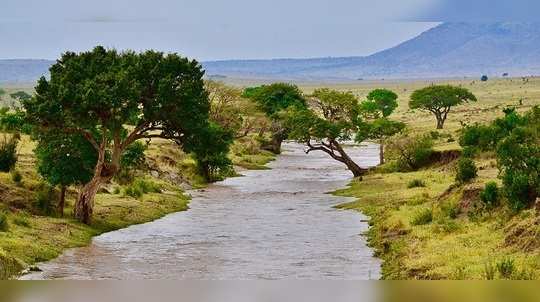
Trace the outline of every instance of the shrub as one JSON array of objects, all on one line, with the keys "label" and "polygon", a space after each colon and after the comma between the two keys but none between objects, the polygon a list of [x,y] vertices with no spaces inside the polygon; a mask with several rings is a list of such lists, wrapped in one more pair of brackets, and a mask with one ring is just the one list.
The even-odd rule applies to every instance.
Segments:
[{"label": "shrub", "polygon": [[515,268],[514,260],[510,258],[505,258],[496,264],[497,270],[499,274],[502,279],[511,279],[514,272]]},{"label": "shrub", "polygon": [[15,165],[17,161],[17,150],[18,140],[13,137],[9,139],[5,136],[4,136],[3,140],[0,144],[0,171],[5,172],[9,172]]},{"label": "shrub", "polygon": [[486,262],[484,265],[484,276],[486,280],[493,280],[495,279],[496,269],[492,262]]},{"label": "shrub", "polygon": [[[531,119],[530,129],[526,128],[515,128],[510,135],[500,142],[497,148],[497,160],[502,176],[505,194],[509,201],[511,208],[515,210],[520,210],[533,204],[540,193],[540,144],[537,143],[540,137],[540,108],[536,108],[532,116],[538,116]],[[534,129],[535,126],[539,129]]]},{"label": "shrub", "polygon": [[431,208],[425,208],[423,209],[418,211],[413,217],[411,221],[411,225],[417,226],[418,225],[425,225],[431,223],[433,220],[433,213]]},{"label": "shrub", "polygon": [[465,146],[467,147],[463,147],[462,154],[463,157],[470,158],[474,158],[478,151],[479,150],[475,147],[471,146]]},{"label": "shrub", "polygon": [[410,181],[409,181],[407,185],[407,188],[414,188],[421,187],[425,187],[426,185],[424,181],[420,179],[414,179]]},{"label": "shrub", "polygon": [[124,193],[125,195],[130,196],[136,198],[140,198],[144,194],[140,188],[132,185],[125,187]]},{"label": "shrub", "polygon": [[447,234],[455,232],[459,230],[460,229],[460,225],[455,221],[446,217],[443,218],[439,219],[438,219],[436,224],[434,226],[434,231],[440,233],[445,233]]},{"label": "shrub", "polygon": [[5,213],[1,213],[0,211],[0,232],[7,232],[9,229],[9,225],[7,215]]},{"label": "shrub", "polygon": [[41,184],[37,191],[35,195],[34,208],[38,210],[41,214],[49,216],[55,213],[55,201],[58,200],[58,195],[55,189],[51,186],[47,184]]},{"label": "shrub", "polygon": [[509,207],[514,211],[518,211],[522,210],[526,208],[530,205],[531,201],[531,188],[528,175],[517,172],[511,171],[507,171],[503,176],[504,191],[507,198]]},{"label": "shrub", "polygon": [[461,209],[459,203],[453,202],[446,202],[442,204],[441,205],[441,210],[444,216],[447,217],[451,219],[456,219],[460,213]]},{"label": "shrub", "polygon": [[429,135],[422,136],[403,136],[393,139],[389,144],[389,152],[397,158],[397,163],[399,171],[406,171],[417,170],[430,163],[430,158],[434,151],[433,148],[433,141]]},{"label": "shrub", "polygon": [[142,179],[136,179],[133,183],[126,187],[124,191],[124,194],[131,197],[138,198],[142,197],[143,194],[152,193],[160,193],[161,191],[161,187],[157,184],[155,182]]},{"label": "shrub", "polygon": [[30,227],[30,222],[28,218],[24,216],[17,216],[13,219],[13,223],[19,226],[28,227]]},{"label": "shrub", "polygon": [[499,197],[499,190],[498,186],[496,182],[488,182],[485,186],[484,190],[480,193],[480,199],[487,205],[491,207],[493,206],[497,206],[498,205]]},{"label": "shrub", "polygon": [[13,170],[11,173],[11,177],[12,181],[16,183],[16,184],[20,184],[22,182],[22,178],[23,178],[21,173],[17,170]]},{"label": "shrub", "polygon": [[456,181],[460,183],[465,183],[470,181],[475,178],[476,178],[477,174],[477,169],[475,164],[474,161],[469,158],[461,158],[458,162],[457,172],[456,177]]}]

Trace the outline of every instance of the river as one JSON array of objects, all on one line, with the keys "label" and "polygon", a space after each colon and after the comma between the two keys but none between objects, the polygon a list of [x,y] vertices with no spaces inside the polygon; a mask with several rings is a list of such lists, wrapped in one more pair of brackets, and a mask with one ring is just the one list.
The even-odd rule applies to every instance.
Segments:
[{"label": "river", "polygon": [[[333,196],[326,193],[346,186],[352,176],[342,165],[321,152],[304,153],[302,145],[284,144],[284,153],[269,165],[271,170],[245,171],[243,177],[235,177],[212,185],[205,189],[190,192],[193,197],[188,211],[171,214],[159,220],[104,234],[94,238],[90,246],[68,250],[59,257],[49,262],[38,264],[42,271],[26,275],[21,279],[194,279],[211,280],[282,279],[336,279],[353,280],[378,279],[380,275],[380,261],[373,257],[373,251],[367,246],[366,239],[362,234],[368,229],[365,216],[357,212],[336,209],[332,206],[351,200],[347,198]],[[378,149],[376,144],[359,148],[349,148],[352,157],[364,167],[376,165],[378,161]]]}]

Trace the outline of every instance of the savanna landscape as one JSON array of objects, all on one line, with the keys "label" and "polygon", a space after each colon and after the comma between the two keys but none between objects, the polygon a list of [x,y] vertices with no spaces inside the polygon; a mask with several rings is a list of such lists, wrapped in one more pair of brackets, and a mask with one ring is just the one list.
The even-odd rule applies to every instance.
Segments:
[{"label": "savanna landscape", "polygon": [[[315,0],[302,7],[302,15],[274,4],[255,9],[232,2],[226,6],[191,3],[148,6],[142,2],[95,4],[81,4],[81,8],[58,6],[61,0],[48,4],[33,4],[45,13],[35,14],[30,21],[18,15],[0,16],[0,32],[7,42],[0,49],[0,280],[540,280],[540,23],[492,20],[474,22],[430,11],[426,15],[399,15],[359,0],[338,9]],[[424,11],[424,7],[392,3],[393,9]],[[22,4],[8,1],[7,10],[19,12]],[[41,19],[43,15],[58,16],[56,23]],[[446,3],[441,11],[448,15],[454,3]],[[371,291],[391,296],[394,291]],[[413,288],[404,289],[416,300]]]}]

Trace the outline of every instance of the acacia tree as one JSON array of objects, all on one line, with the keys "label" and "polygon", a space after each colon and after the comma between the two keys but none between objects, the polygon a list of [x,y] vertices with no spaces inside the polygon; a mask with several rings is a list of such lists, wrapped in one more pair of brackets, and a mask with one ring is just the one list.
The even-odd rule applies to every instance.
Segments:
[{"label": "acacia tree", "polygon": [[374,140],[379,143],[380,157],[380,163],[384,164],[384,140],[400,132],[405,128],[405,124],[397,121],[393,121],[388,118],[398,106],[397,99],[398,96],[392,91],[385,89],[377,89],[370,92],[366,101],[363,101],[360,105],[360,112],[362,116],[362,119],[359,123],[358,129],[355,140],[358,142],[362,142],[368,140]]},{"label": "acacia tree", "polygon": [[411,95],[411,99],[408,106],[412,109],[418,109],[430,112],[435,115],[437,123],[436,125],[437,129],[443,129],[447,116],[452,107],[468,102],[477,100],[475,96],[470,91],[465,88],[448,85],[436,85],[417,90]]},{"label": "acacia tree", "polygon": [[[76,133],[84,137],[95,150],[97,159],[91,180],[82,187],[74,209],[75,217],[85,223],[89,223],[93,212],[94,197],[102,184],[107,182],[119,172],[122,155],[129,146],[140,139],[162,138],[174,141],[187,152],[200,150],[198,138],[209,126],[208,118],[209,102],[203,79],[204,72],[197,61],[183,58],[176,54],[165,54],[154,51],[147,51],[143,53],[119,52],[98,46],[91,51],[79,53],[67,52],[50,68],[50,80],[41,77],[36,88],[36,96],[30,100],[23,102],[30,121],[42,131],[55,131],[67,133]],[[126,126],[131,122],[135,126]]]},{"label": "acacia tree", "polygon": [[296,85],[284,83],[274,83],[270,85],[264,85],[257,87],[253,87],[245,89],[244,96],[256,102],[260,108],[272,121],[271,129],[272,133],[272,139],[269,145],[264,147],[267,149],[277,154],[281,153],[281,144],[288,136],[288,129],[284,126],[280,117],[280,112],[291,107],[306,108],[306,101],[301,91]]},{"label": "acacia tree", "polygon": [[312,98],[309,103],[310,108],[303,108],[293,107],[283,114],[286,127],[290,130],[289,137],[307,145],[306,154],[315,151],[322,151],[326,153],[334,159],[345,164],[355,177],[359,177],[365,174],[366,170],[362,168],[349,156],[341,145],[341,141],[351,140],[353,136],[359,129],[360,120],[358,99],[350,92],[342,92],[326,89],[318,89],[313,93]]},{"label": "acacia tree", "polygon": [[376,89],[368,93],[367,100],[361,103],[361,110],[366,114],[371,114],[373,118],[387,117],[393,113],[398,106],[398,95],[392,91],[387,89]]},{"label": "acacia tree", "polygon": [[223,83],[214,81],[205,81],[205,87],[209,94],[210,106],[210,120],[220,125],[223,129],[227,129],[231,131],[235,139],[239,139],[247,136],[254,131],[262,131],[268,127],[268,119],[263,112],[259,111],[255,103],[242,96],[242,90],[237,88],[228,86]]}]

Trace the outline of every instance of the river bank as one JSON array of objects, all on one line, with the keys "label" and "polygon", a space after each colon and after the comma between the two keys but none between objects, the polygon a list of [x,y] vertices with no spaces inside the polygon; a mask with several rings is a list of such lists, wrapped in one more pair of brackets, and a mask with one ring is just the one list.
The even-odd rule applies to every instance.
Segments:
[{"label": "river bank", "polygon": [[[146,152],[147,170],[138,172],[136,178],[131,184],[121,185],[117,183],[109,184],[97,194],[93,222],[89,225],[82,224],[71,218],[73,204],[78,192],[74,189],[67,190],[65,216],[61,217],[47,211],[54,211],[52,198],[56,198],[54,194],[42,197],[40,202],[40,192],[43,186],[42,181],[35,171],[34,142],[27,136],[23,135],[19,149],[19,158],[16,169],[23,175],[22,181],[18,183],[14,182],[9,173],[0,173],[0,213],[5,213],[8,229],[0,232],[0,280],[16,277],[24,270],[36,270],[35,263],[46,261],[56,258],[67,249],[78,247],[87,246],[95,236],[130,226],[153,221],[171,213],[187,210],[190,197],[184,194],[186,188],[207,186],[196,173],[194,161],[171,143],[163,140],[154,140]],[[231,154],[233,162],[240,167],[254,169],[260,168],[276,157],[268,152],[263,151],[252,154],[246,154],[239,152]],[[140,196],[127,194],[125,190],[133,186],[133,182],[153,188]]]},{"label": "river bank", "polygon": [[[403,173],[397,172],[387,173],[378,169],[365,176],[362,181],[354,180],[347,189],[336,191],[337,195],[357,198],[353,202],[342,204],[338,208],[360,211],[370,217],[370,228],[367,234],[370,246],[376,250],[375,255],[383,260],[382,267],[382,278],[394,280],[425,279],[477,280],[494,279],[536,279],[540,274],[540,261],[538,231],[538,217],[533,209],[516,214],[503,207],[487,211],[477,207],[479,199],[478,195],[485,182],[495,180],[498,172],[491,158],[477,161],[480,176],[471,183],[461,186],[455,185],[455,162],[430,167],[414,172]],[[420,186],[410,186],[419,180],[424,183]]]},{"label": "river bank", "polygon": [[[286,144],[283,153],[267,166],[271,169],[263,171],[243,171],[244,177],[230,178],[202,189],[191,191],[190,211],[175,213],[150,223],[130,227],[96,237],[89,246],[70,250],[52,261],[40,264],[41,272],[25,276],[24,279],[181,279],[224,280],[279,279],[287,278],[306,279],[336,279],[341,280],[376,279],[380,278],[380,264],[366,244],[366,240],[361,234],[369,229],[364,216],[355,212],[335,209],[334,205],[346,202],[348,198],[332,196],[326,193],[346,185],[352,176],[342,165],[322,153],[304,154],[302,145]],[[359,161],[371,166],[378,162],[378,148],[354,148],[351,152]]]}]

